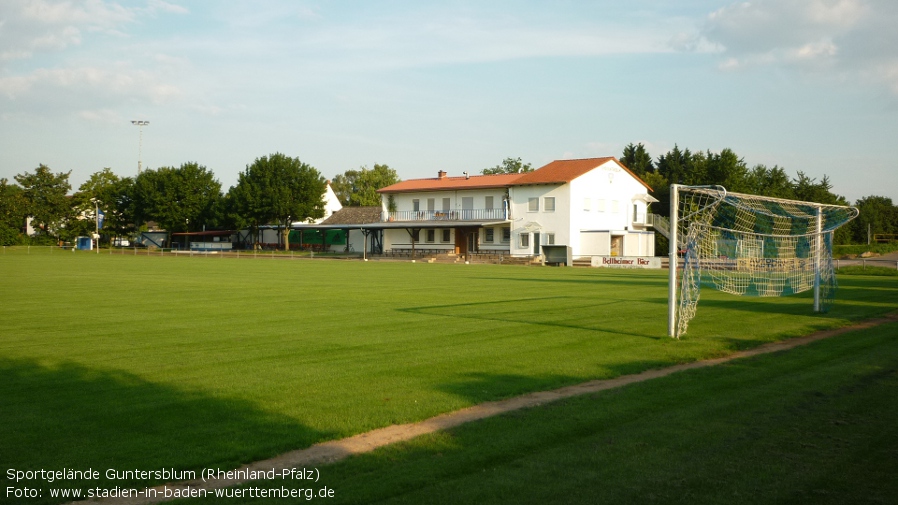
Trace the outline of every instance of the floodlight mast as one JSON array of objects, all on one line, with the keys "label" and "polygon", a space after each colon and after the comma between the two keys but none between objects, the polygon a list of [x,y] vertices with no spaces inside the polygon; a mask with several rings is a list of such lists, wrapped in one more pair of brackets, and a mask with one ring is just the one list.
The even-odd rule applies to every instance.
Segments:
[{"label": "floodlight mast", "polygon": [[142,127],[151,124],[146,120],[131,120],[132,124],[139,126],[139,146],[138,169],[138,175],[140,175],[142,171]]}]

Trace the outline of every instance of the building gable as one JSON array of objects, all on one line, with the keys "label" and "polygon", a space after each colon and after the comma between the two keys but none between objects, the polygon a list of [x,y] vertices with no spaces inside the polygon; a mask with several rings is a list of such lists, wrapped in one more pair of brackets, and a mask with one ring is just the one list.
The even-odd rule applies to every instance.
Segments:
[{"label": "building gable", "polygon": [[565,160],[556,160],[534,171],[522,175],[514,181],[513,185],[550,184],[561,184],[570,183],[575,179],[607,163],[611,162],[627,173],[649,191],[654,191],[643,180],[624,166],[615,157],[596,158]]}]

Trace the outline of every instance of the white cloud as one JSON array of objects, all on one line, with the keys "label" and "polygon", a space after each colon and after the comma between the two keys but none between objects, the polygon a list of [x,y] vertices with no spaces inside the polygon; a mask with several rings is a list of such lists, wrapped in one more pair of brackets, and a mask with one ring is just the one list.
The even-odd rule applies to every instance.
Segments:
[{"label": "white cloud", "polygon": [[86,103],[102,103],[117,102],[127,98],[135,98],[156,103],[164,103],[183,98],[183,93],[179,88],[166,82],[159,76],[151,72],[141,70],[137,71],[125,65],[119,65],[108,68],[89,66],[58,69],[39,69],[27,74],[0,78],[0,94],[4,94],[11,100],[27,102],[55,101],[57,107],[76,107]]},{"label": "white cloud", "polygon": [[[654,26],[628,26],[596,20],[560,24],[516,17],[512,14],[492,16],[486,14],[428,9],[423,11],[368,17],[361,20],[304,25],[302,30],[279,32],[270,19],[250,15],[235,21],[242,31],[250,27],[249,37],[232,39],[229,44],[237,54],[261,44],[305,65],[312,65],[316,70],[363,69],[388,69],[502,61],[529,58],[659,53],[672,51],[668,42],[674,31]],[[268,31],[260,35],[258,25],[264,21],[268,26]]]},{"label": "white cloud", "polygon": [[187,14],[190,12],[186,7],[161,0],[150,0],[148,3],[148,11],[153,12],[163,12],[177,14]]},{"label": "white cloud", "polygon": [[[188,13],[184,7],[161,0],[149,0],[145,7],[126,8],[109,0],[3,0],[0,4],[0,77],[0,96],[9,100],[3,106],[11,110],[29,111],[36,115],[51,115],[57,112],[72,114],[93,121],[113,121],[109,112],[118,106],[139,103],[165,104],[183,100],[185,94],[181,80],[188,75],[191,68],[190,60],[180,55],[144,48],[128,39],[121,31],[142,17],[153,17],[158,13]],[[105,40],[91,36],[97,33],[110,35],[132,45],[126,48],[122,43],[105,44]]]},{"label": "white cloud", "polygon": [[898,3],[893,0],[755,0],[730,4],[709,14],[695,38],[698,42],[674,44],[680,50],[690,50],[702,43],[720,48],[721,57],[720,68],[725,70],[746,69],[775,65],[845,81],[862,80],[895,89],[898,85],[894,72],[889,71],[898,63],[898,36],[894,27],[898,25]]},{"label": "white cloud", "polygon": [[78,116],[89,121],[110,124],[123,124],[126,120],[117,112],[110,109],[96,109],[92,110],[83,110],[78,112]]},{"label": "white cloud", "polygon": [[0,62],[13,60],[30,58],[35,52],[57,51],[82,44],[83,31],[93,32],[118,33],[120,26],[131,21],[135,18],[133,12],[118,5],[97,0],[86,0],[75,2],[54,2],[46,0],[4,0],[0,5],[0,44],[4,49],[0,55]]}]

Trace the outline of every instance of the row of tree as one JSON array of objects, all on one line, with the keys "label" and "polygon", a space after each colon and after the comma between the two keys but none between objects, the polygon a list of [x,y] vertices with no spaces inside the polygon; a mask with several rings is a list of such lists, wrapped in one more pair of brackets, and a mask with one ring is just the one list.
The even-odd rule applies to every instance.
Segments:
[{"label": "row of tree", "polygon": [[[107,238],[132,235],[143,223],[154,221],[163,229],[176,232],[189,232],[204,229],[257,229],[263,225],[279,224],[286,230],[291,222],[323,217],[326,181],[314,167],[280,153],[257,159],[239,174],[237,184],[224,193],[213,172],[194,162],[144,171],[135,178],[120,178],[107,168],[95,173],[70,197],[69,173],[54,173],[45,164],[15,177],[16,184],[0,178],[0,244],[9,245],[29,240],[24,234],[25,217],[30,215],[39,241],[52,242],[89,234],[94,231],[97,207],[105,212],[103,235]],[[790,199],[842,205],[850,204],[845,198],[834,193],[827,175],[818,181],[799,171],[795,177],[790,177],[782,167],[750,166],[730,148],[719,152],[682,150],[677,146],[654,160],[641,143],[624,147],[620,161],[654,189],[653,195],[661,202],[653,206],[653,212],[663,215],[669,214],[669,185],[673,183],[691,185],[722,185],[730,191]],[[375,164],[372,169],[349,170],[334,177],[331,186],[344,206],[377,206],[382,204],[377,189],[399,182],[398,174],[386,165]],[[868,234],[898,234],[898,209],[888,197],[868,196],[854,202],[862,214],[835,237],[838,243],[867,243]],[[534,170],[531,164],[510,156],[496,166],[483,169],[482,174],[522,173]],[[283,244],[288,245],[286,232]]]},{"label": "row of tree", "polygon": [[[32,240],[45,243],[72,240],[75,236],[90,235],[95,231],[97,208],[104,213],[102,236],[106,239],[131,235],[147,222],[155,222],[161,228],[174,232],[190,232],[205,229],[250,229],[256,231],[263,225],[280,225],[284,231],[284,246],[289,247],[287,231],[291,222],[315,219],[323,216],[326,180],[313,166],[279,153],[257,159],[238,175],[238,183],[223,194],[220,183],[206,167],[193,162],[144,171],[135,178],[121,178],[107,168],[95,173],[70,196],[69,172],[55,173],[45,165],[15,177],[16,184],[0,178],[0,245],[10,245]],[[344,205],[380,205],[380,200],[375,190],[399,180],[395,172],[386,165],[375,164],[375,169],[350,170],[334,178],[335,189]],[[36,235],[33,239],[25,236],[25,219],[30,216]]]},{"label": "row of tree", "polygon": [[[682,150],[677,146],[654,160],[641,143],[635,145],[631,143],[624,148],[620,160],[626,167],[639,176],[654,189],[653,195],[660,201],[652,207],[652,211],[665,216],[669,216],[670,184],[699,185],[723,185],[728,191],[788,199],[839,205],[850,205],[847,199],[834,193],[829,179],[825,174],[819,181],[798,170],[796,177],[790,177],[783,168],[776,165],[770,167],[760,164],[750,167],[731,149],[724,149],[719,152]],[[836,233],[835,239],[837,243],[867,243],[869,234],[898,234],[898,208],[890,198],[879,196],[867,196],[856,201],[854,205],[860,210],[860,216]]]}]

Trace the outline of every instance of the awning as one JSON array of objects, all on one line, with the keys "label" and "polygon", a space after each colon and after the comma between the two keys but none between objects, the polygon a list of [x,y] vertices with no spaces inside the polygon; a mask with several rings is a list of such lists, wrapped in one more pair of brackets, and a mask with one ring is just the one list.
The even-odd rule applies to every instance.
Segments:
[{"label": "awning", "polygon": [[637,200],[642,201],[648,203],[658,203],[659,201],[657,199],[646,193],[647,194],[638,194],[634,196],[632,200]]},{"label": "awning", "polygon": [[520,232],[527,233],[537,232],[542,230],[542,226],[537,222],[527,222],[515,231]]}]

